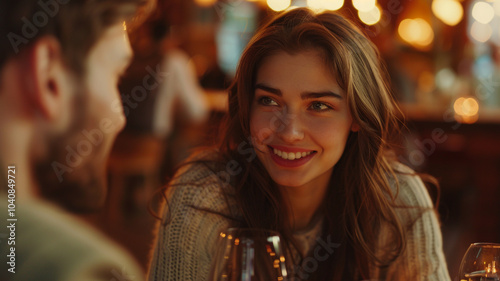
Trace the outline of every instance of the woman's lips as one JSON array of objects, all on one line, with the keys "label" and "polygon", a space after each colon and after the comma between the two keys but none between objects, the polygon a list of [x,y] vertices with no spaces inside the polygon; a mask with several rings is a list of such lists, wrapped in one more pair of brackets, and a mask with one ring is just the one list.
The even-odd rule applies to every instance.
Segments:
[{"label": "woman's lips", "polygon": [[313,158],[317,151],[297,148],[289,148],[277,146],[268,146],[270,153],[271,157],[275,163],[281,166],[290,168],[297,167],[301,166],[308,162],[312,158]]}]

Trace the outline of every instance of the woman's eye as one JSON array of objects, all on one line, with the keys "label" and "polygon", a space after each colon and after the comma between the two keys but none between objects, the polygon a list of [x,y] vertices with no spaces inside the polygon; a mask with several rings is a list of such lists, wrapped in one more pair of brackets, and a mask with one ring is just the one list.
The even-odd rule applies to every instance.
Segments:
[{"label": "woman's eye", "polygon": [[272,98],[268,97],[262,97],[258,99],[258,103],[262,105],[271,106],[278,105]]},{"label": "woman's eye", "polygon": [[327,110],[332,109],[332,107],[324,103],[320,102],[313,102],[310,107],[312,110],[319,111],[323,111]]}]

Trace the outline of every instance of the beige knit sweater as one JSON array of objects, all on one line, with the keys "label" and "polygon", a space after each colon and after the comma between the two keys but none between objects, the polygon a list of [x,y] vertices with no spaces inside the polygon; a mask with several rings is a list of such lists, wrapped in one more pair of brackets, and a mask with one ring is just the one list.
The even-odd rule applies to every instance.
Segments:
[{"label": "beige knit sweater", "polygon": [[[220,232],[225,230],[230,226],[230,221],[222,216],[204,211],[196,210],[193,206],[229,215],[226,198],[222,194],[222,190],[228,186],[223,186],[217,176],[203,164],[195,164],[179,172],[167,195],[169,204],[163,214],[163,220],[160,225],[149,273],[149,281],[163,281],[184,280],[198,281],[207,280],[212,262],[213,255]],[[426,211],[419,218],[407,234],[407,249],[384,273],[374,266],[371,271],[371,280],[418,281],[449,281],[450,279],[442,249],[442,238],[437,218],[433,211]],[[397,202],[405,205],[427,207],[432,207],[432,202],[419,176],[399,175],[398,179],[400,186]],[[301,245],[301,251],[306,252],[318,246],[316,240],[321,230],[321,219],[309,228],[293,235]],[[398,215],[404,221],[417,216],[418,209],[398,209]],[[391,243],[390,238],[380,234],[380,245]],[[403,172],[412,172],[406,167],[398,163],[395,167]],[[301,265],[295,265],[294,269],[300,268]],[[384,233],[383,227],[380,233]]]}]

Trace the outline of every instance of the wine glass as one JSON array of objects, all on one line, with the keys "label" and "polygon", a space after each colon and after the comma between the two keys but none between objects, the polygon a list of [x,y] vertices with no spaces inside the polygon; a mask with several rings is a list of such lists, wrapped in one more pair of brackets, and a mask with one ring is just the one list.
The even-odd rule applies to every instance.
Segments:
[{"label": "wine glass", "polygon": [[459,281],[500,281],[500,244],[492,243],[472,243],[469,247],[462,260],[459,271]]},{"label": "wine glass", "polygon": [[231,228],[226,231],[220,233],[217,250],[209,280],[216,281],[265,281],[269,280],[278,281],[287,281],[287,276],[282,241],[278,233],[270,230],[246,228]]}]

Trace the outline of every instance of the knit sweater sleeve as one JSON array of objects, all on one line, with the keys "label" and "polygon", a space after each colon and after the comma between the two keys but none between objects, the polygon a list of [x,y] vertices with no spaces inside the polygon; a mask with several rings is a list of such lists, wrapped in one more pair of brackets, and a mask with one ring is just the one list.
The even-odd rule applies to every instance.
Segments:
[{"label": "knit sweater sleeve", "polygon": [[226,229],[229,225],[229,220],[219,214],[229,215],[226,200],[222,193],[222,186],[214,173],[202,164],[196,164],[181,172],[171,186],[167,195],[168,203],[164,209],[163,220],[160,225],[149,273],[149,281],[187,280],[200,281],[208,279],[213,256],[220,232]]},{"label": "knit sweater sleeve", "polygon": [[[416,175],[409,175],[414,171],[400,164],[396,170],[404,172],[398,175],[399,189],[396,199],[397,205],[408,207],[397,208],[397,214],[404,225],[407,225],[406,248],[401,256],[386,269],[384,276],[379,280],[396,281],[402,280],[425,281],[450,281],[448,270],[442,247],[442,237],[437,216],[433,209],[433,204],[427,191],[420,177]],[[390,237],[381,235],[380,242],[383,246],[391,243]],[[389,233],[382,228],[380,233]]]}]

